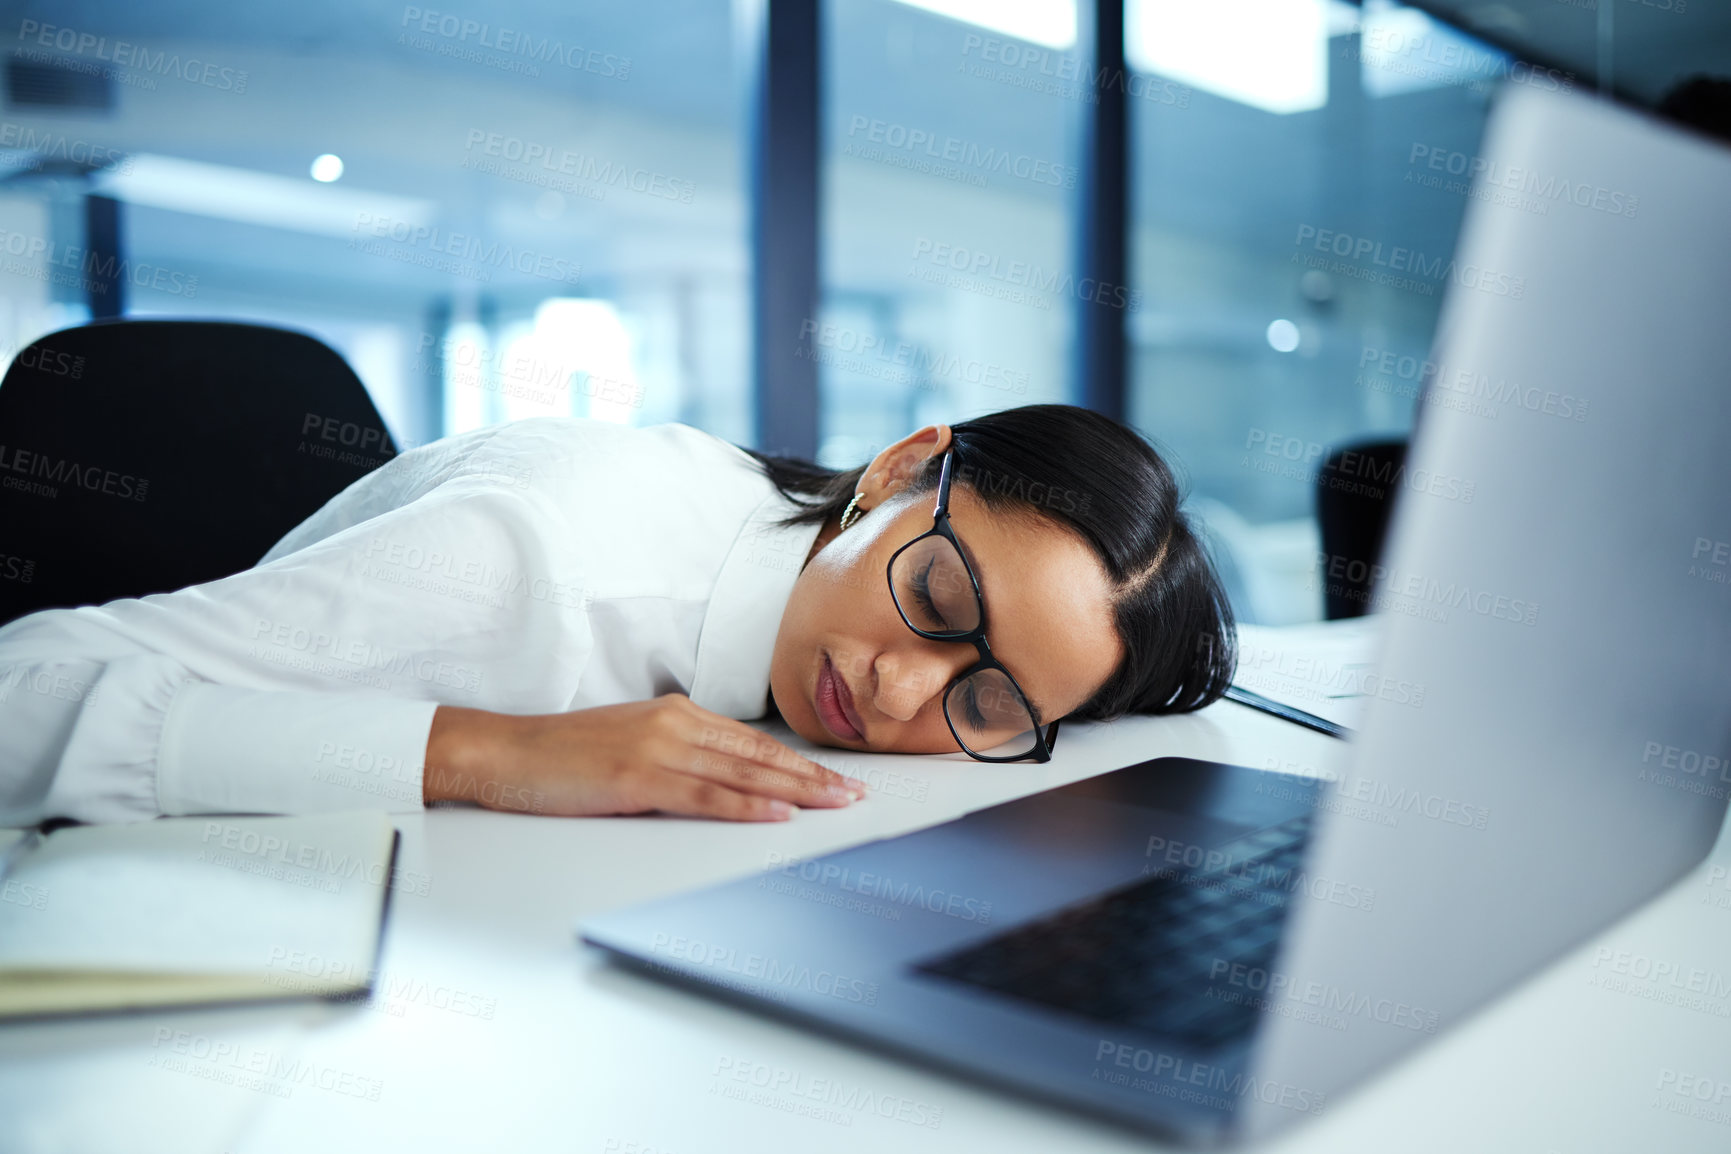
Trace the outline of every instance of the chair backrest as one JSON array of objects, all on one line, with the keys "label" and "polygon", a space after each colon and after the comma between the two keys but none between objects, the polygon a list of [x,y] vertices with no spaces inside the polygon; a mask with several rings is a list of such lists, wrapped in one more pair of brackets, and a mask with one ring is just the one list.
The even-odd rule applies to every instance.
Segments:
[{"label": "chair backrest", "polygon": [[1322,551],[1320,579],[1324,594],[1324,615],[1328,620],[1365,615],[1371,611],[1375,576],[1406,456],[1406,440],[1382,440],[1340,446],[1330,452],[1317,476],[1316,506]]},{"label": "chair backrest", "polygon": [[275,541],[352,482],[394,456],[397,450],[359,379],[338,354],[311,336],[275,328],[226,322],[117,320],[68,329],[37,340],[16,357],[0,384],[0,623],[43,608],[70,606],[167,591],[229,575],[254,565]]}]

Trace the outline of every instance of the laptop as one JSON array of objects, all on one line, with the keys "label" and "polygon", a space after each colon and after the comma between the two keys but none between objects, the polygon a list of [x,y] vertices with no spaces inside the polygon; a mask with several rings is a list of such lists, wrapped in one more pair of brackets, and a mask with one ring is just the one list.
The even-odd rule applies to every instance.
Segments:
[{"label": "laptop", "polygon": [[1196,1146],[1256,1140],[1330,1108],[1346,1092],[1664,889],[1703,859],[1722,827],[1731,780],[1731,349],[1723,328],[1731,276],[1731,151],[1606,102],[1514,86],[1500,95],[1485,138],[1486,172],[1549,205],[1542,214],[1496,197],[1473,198],[1449,285],[1375,599],[1382,620],[1378,677],[1337,782],[1161,756],[937,826],[586,920],[580,936],[621,963],[933,1065]]}]

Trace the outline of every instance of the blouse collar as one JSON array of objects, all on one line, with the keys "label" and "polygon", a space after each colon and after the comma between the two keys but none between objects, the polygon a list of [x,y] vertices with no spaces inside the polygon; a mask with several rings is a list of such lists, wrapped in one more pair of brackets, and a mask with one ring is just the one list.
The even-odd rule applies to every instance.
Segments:
[{"label": "blouse collar", "polygon": [[782,616],[796,580],[820,530],[818,523],[787,527],[775,523],[798,508],[778,492],[764,498],[744,524],[722,564],[699,635],[694,675],[689,695],[695,704],[737,720],[763,717],[768,713],[771,659]]}]

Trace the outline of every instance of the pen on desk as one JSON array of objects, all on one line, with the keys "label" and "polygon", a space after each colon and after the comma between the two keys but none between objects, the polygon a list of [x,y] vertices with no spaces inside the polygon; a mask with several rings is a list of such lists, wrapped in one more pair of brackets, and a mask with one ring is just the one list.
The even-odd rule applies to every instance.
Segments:
[{"label": "pen on desk", "polygon": [[0,852],[0,884],[4,881],[16,863],[44,839],[39,829],[31,828],[15,841]]},{"label": "pen on desk", "polygon": [[1294,723],[1344,740],[1353,732],[1346,727],[1235,685],[1230,685],[1224,695],[1228,699]]}]

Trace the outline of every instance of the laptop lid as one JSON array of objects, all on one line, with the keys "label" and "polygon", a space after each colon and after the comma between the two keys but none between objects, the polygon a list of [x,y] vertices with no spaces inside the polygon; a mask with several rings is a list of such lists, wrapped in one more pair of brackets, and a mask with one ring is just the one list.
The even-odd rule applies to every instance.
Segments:
[{"label": "laptop lid", "polygon": [[[1724,329],[1731,270],[1731,150],[1606,102],[1512,86],[1499,96],[1482,153],[1485,164],[1458,251],[1374,604],[1385,623],[1380,681],[1334,797],[1319,813],[1309,869],[1375,890],[1375,902],[1351,907],[1322,898],[1295,903],[1275,972],[1253,978],[1269,1011],[1254,1060],[1257,1084],[1331,1096],[1419,1044],[1665,888],[1707,854],[1723,823],[1731,775],[1731,342]],[[1238,1126],[1247,1134],[1267,1133],[1297,1116],[1274,1095],[1245,1094]],[[1512,189],[1548,206],[1541,214],[1498,194]],[[1394,811],[1395,825],[1363,816]]]}]

